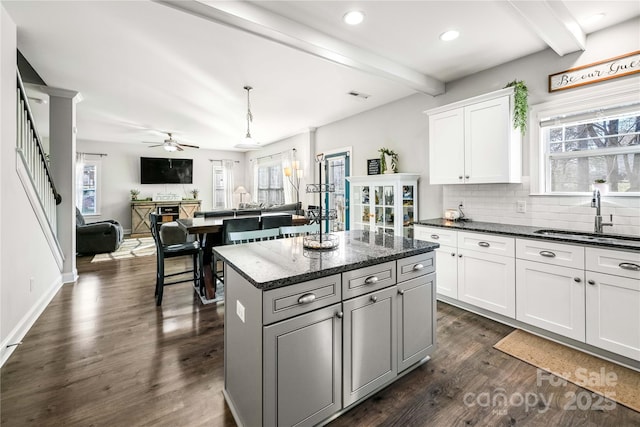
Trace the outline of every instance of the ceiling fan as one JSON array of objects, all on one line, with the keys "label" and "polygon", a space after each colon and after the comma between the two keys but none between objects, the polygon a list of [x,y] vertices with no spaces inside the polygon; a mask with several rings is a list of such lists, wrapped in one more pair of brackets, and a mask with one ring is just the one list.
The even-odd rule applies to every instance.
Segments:
[{"label": "ceiling fan", "polygon": [[249,93],[253,88],[250,86],[244,86],[244,88],[247,92],[247,113],[246,117],[247,121],[247,131],[244,139],[242,142],[235,145],[234,148],[250,150],[257,150],[262,148],[261,144],[257,141],[252,138],[250,132],[250,122],[252,122],[253,116],[250,108],[250,104]]},{"label": "ceiling fan", "polygon": [[165,150],[170,152],[177,151],[183,151],[183,147],[194,148],[198,150],[199,146],[184,143],[180,143],[176,140],[172,138],[172,132],[166,132],[169,137],[163,141],[165,142],[160,143],[144,141],[144,143],[148,143],[155,144],[150,146],[149,148],[162,146]]}]

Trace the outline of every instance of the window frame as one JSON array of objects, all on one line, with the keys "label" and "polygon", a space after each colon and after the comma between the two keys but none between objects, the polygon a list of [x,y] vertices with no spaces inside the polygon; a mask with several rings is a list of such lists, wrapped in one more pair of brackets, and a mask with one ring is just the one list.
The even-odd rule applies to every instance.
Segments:
[{"label": "window frame", "polygon": [[[561,196],[565,197],[570,196],[583,197],[591,192],[552,192],[548,190],[549,179],[547,175],[549,171],[548,162],[550,158],[545,152],[544,130],[540,125],[546,118],[567,115],[572,115],[600,108],[609,108],[628,103],[640,103],[640,96],[638,92],[640,85],[640,78],[635,77],[619,82],[612,82],[593,88],[585,89],[579,94],[566,96],[532,106],[529,117],[530,141],[529,151],[530,159],[530,196]],[[640,197],[640,192],[610,192],[607,197]],[[618,149],[613,148],[608,154],[614,154]]]},{"label": "window frame", "polygon": [[76,197],[80,204],[79,208],[83,216],[88,217],[97,217],[101,216],[101,201],[102,197],[101,192],[102,159],[100,155],[100,158],[94,159],[85,159],[82,164],[81,180],[85,180],[84,179],[85,169],[87,166],[91,166],[95,167],[95,172],[94,176],[95,182],[93,189],[95,193],[94,199],[95,207],[94,212],[84,212],[84,194],[85,188],[84,181],[81,184],[78,188],[79,193]]}]

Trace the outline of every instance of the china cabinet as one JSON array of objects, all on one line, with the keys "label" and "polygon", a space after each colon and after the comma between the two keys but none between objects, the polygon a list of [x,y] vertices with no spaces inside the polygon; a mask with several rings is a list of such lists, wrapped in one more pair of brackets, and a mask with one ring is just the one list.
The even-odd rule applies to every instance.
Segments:
[{"label": "china cabinet", "polygon": [[351,229],[378,232],[413,238],[414,232],[413,225],[418,216],[418,183],[419,175],[411,173],[397,173],[384,175],[356,176],[347,178],[351,184],[351,199],[350,203],[351,215]]}]

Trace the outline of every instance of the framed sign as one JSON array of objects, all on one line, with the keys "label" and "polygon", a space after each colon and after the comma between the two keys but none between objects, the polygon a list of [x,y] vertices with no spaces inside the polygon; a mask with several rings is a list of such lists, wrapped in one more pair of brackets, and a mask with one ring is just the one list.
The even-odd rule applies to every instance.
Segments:
[{"label": "framed sign", "polygon": [[378,158],[376,159],[368,159],[367,162],[367,174],[370,175],[376,175],[381,173],[381,168],[380,159]]},{"label": "framed sign", "polygon": [[554,74],[549,75],[549,92],[553,92],[577,87],[620,77],[633,74],[640,72],[640,51],[636,51],[630,53],[598,62],[574,68]]}]

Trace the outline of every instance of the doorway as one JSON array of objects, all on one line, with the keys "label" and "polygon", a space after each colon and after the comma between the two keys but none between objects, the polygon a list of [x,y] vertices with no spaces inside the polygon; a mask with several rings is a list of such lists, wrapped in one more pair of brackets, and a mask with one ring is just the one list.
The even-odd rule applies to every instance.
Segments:
[{"label": "doorway", "polygon": [[349,183],[346,178],[350,176],[350,151],[344,151],[325,155],[325,183],[329,185],[333,184],[336,191],[326,193],[325,200],[325,206],[331,210],[335,210],[336,214],[335,218],[325,220],[325,231],[330,232],[349,230]]}]

